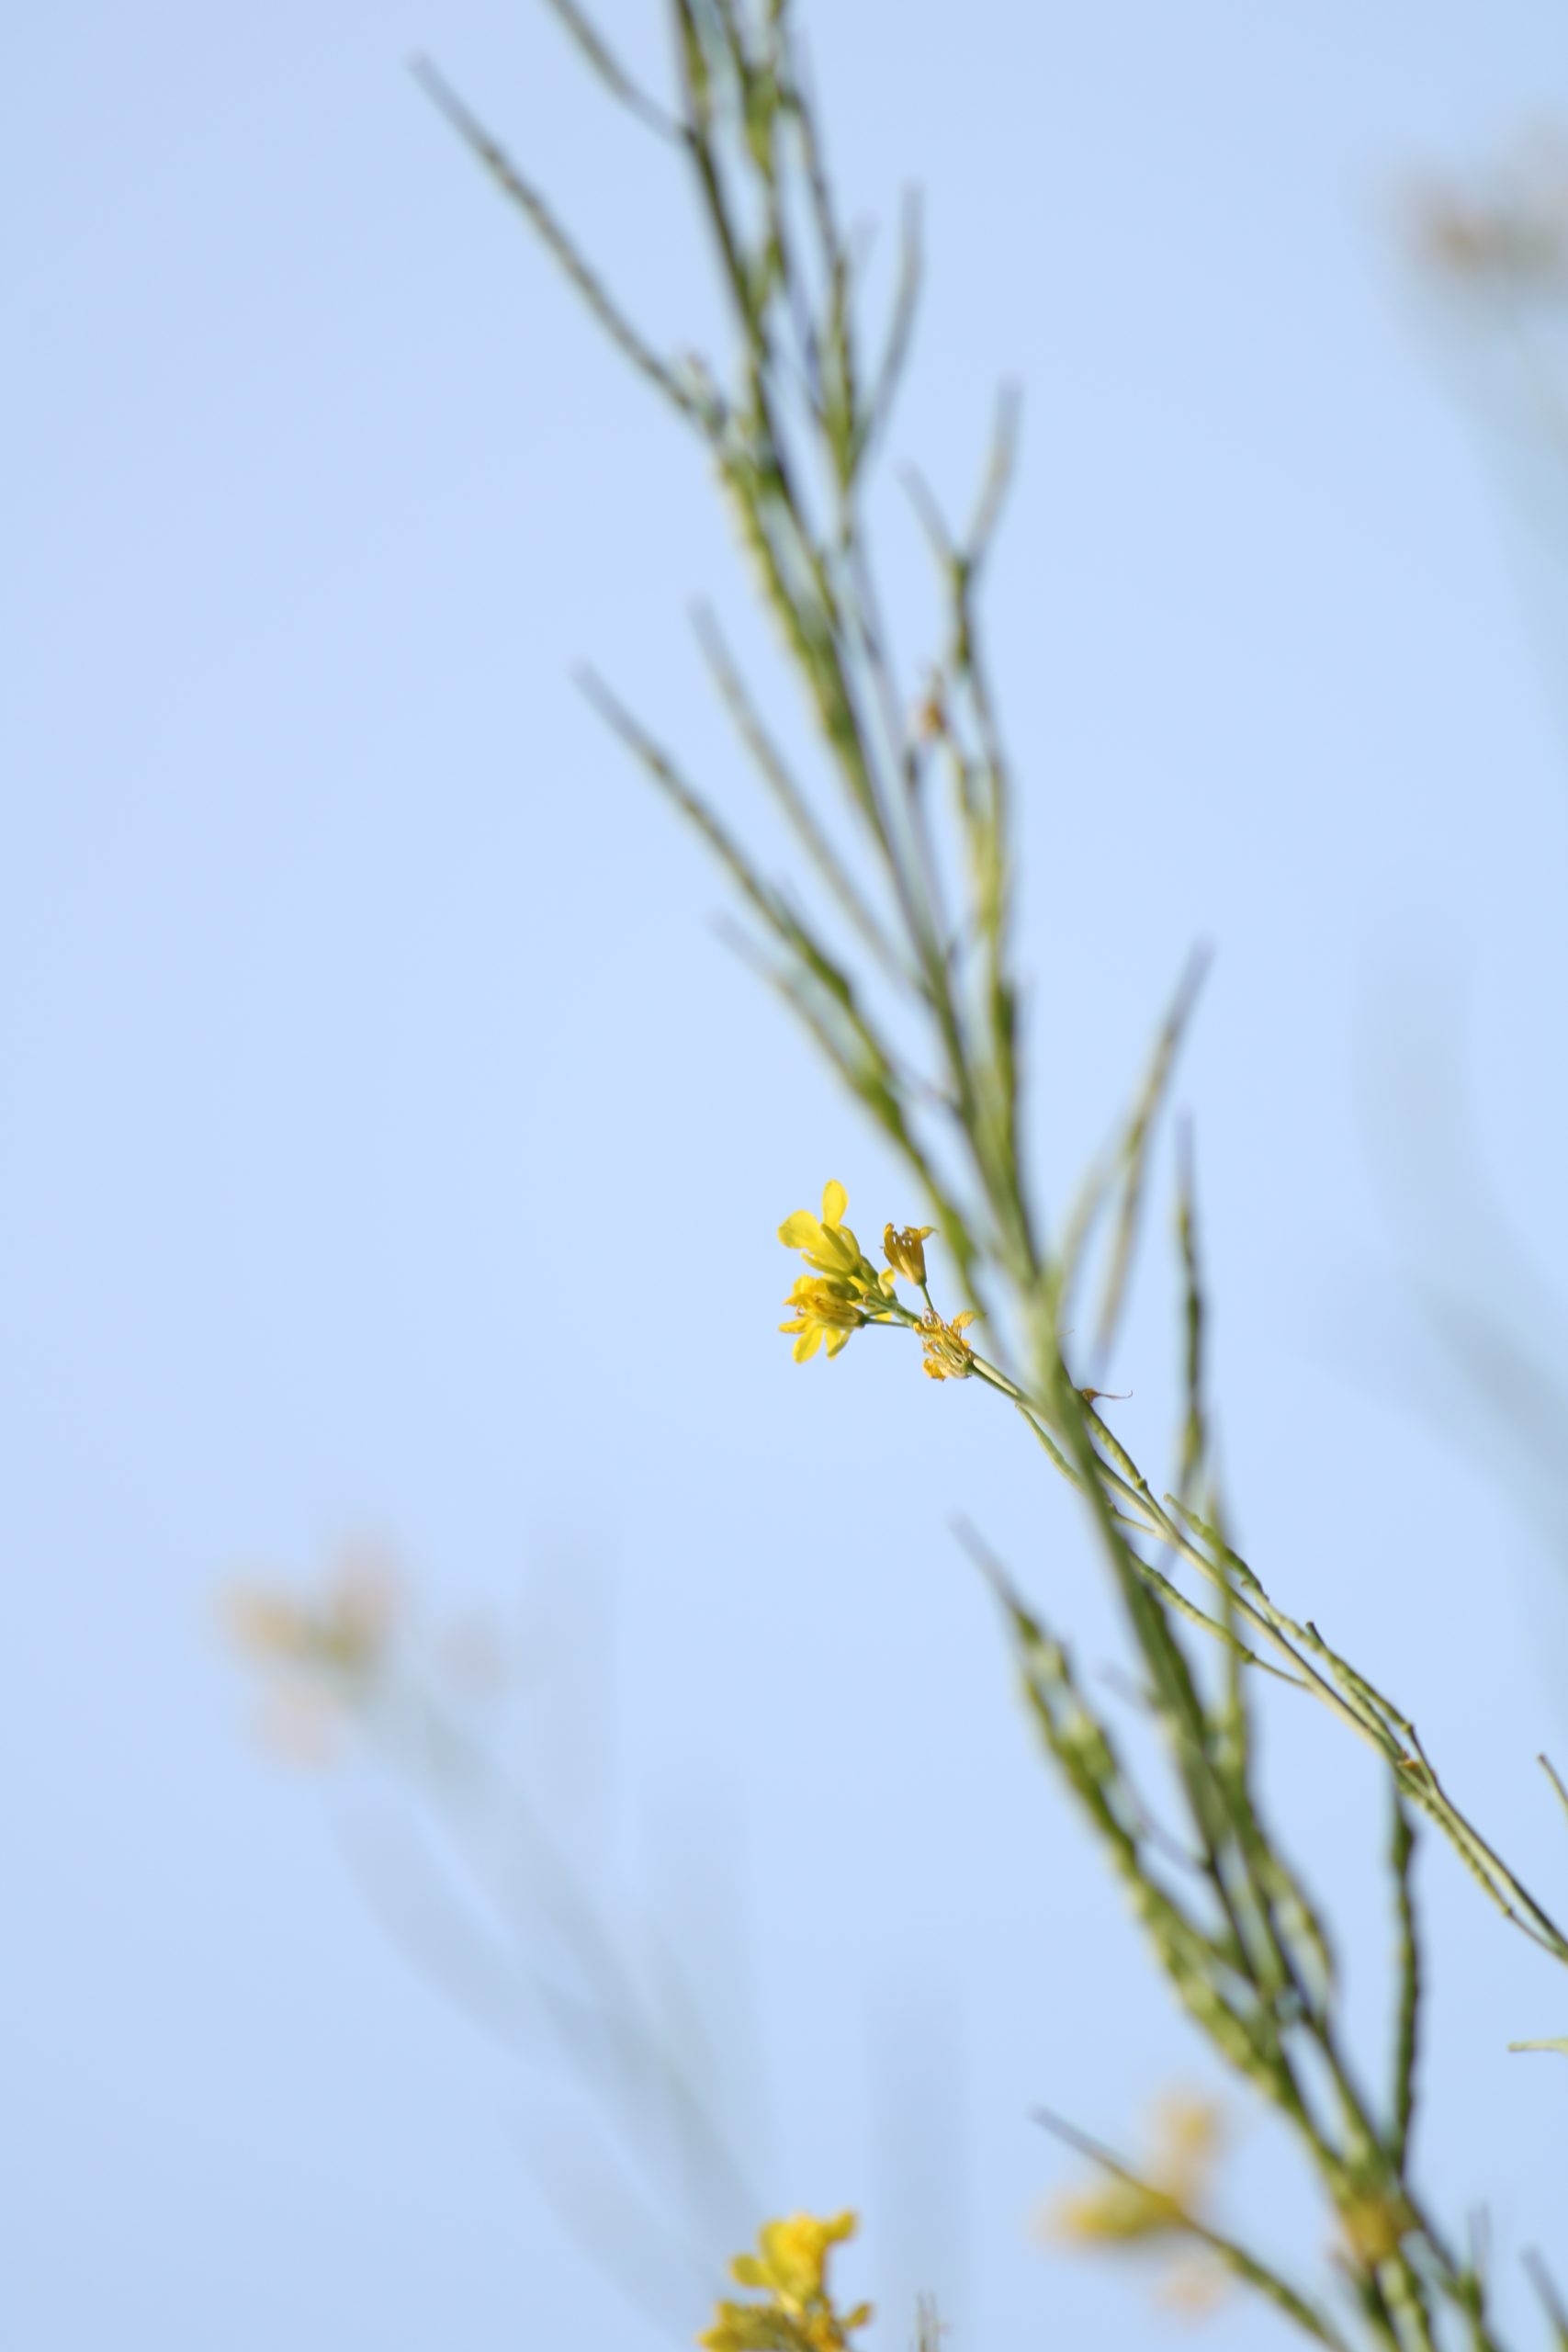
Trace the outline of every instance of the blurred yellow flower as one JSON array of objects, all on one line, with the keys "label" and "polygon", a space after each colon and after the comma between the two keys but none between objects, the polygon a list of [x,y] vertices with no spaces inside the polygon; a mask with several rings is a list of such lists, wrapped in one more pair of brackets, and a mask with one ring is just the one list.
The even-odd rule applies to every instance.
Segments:
[{"label": "blurred yellow flower", "polygon": [[1139,2242],[1181,2228],[1183,2207],[1167,2193],[1153,2187],[1111,2178],[1082,2190],[1063,2192],[1053,2206],[1050,2217],[1052,2234],[1060,2240],[1082,2245]]},{"label": "blurred yellow flower", "polygon": [[1077,2245],[1127,2245],[1180,2232],[1204,2203],[1222,2137],[1219,2112],[1210,2102],[1172,2097],[1159,2103],[1154,2113],[1153,2144],[1145,2178],[1138,2182],[1113,2174],[1082,2189],[1064,2193],[1054,2201],[1045,2219],[1050,2235]]},{"label": "blurred yellow flower", "polygon": [[1559,137],[1520,147],[1506,160],[1488,188],[1431,182],[1414,192],[1413,224],[1417,257],[1447,277],[1494,292],[1561,294],[1568,274],[1568,153]]},{"label": "blurred yellow flower", "polygon": [[923,1247],[923,1242],[936,1229],[930,1227],[896,1229],[890,1223],[885,1228],[884,1251],[892,1271],[923,1289],[927,1280]]},{"label": "blurred yellow flower", "polygon": [[258,1662],[311,1671],[338,1679],[359,1679],[374,1671],[381,1661],[395,1613],[395,1589],[389,1577],[362,1562],[345,1563],[317,1597],[299,1597],[276,1587],[237,1587],[225,1597],[224,1612],[230,1634],[237,1646]]},{"label": "blurred yellow flower", "polygon": [[967,1377],[973,1367],[973,1351],[964,1335],[964,1328],[977,1317],[968,1310],[945,1322],[932,1310],[921,1317],[918,1327],[924,1353],[923,1371],[936,1380]]},{"label": "blurred yellow flower", "polygon": [[395,1626],[398,1596],[394,1579],[382,1565],[364,1556],[346,1559],[319,1594],[303,1597],[272,1586],[237,1586],[223,1597],[223,1614],[231,1640],[246,1656],[269,1672],[263,1726],[269,1744],[297,1763],[322,1762],[330,1752],[333,1728],[345,1713],[369,1700],[387,1662]]},{"label": "blurred yellow flower", "polygon": [[871,2319],[871,2306],[863,2303],[840,2315],[835,2307],[825,2278],[830,2247],[854,2234],[857,2216],[848,2210],[827,2221],[801,2213],[764,2224],[759,2233],[759,2254],[739,2256],[730,2266],[738,2284],[761,2290],[767,2299],[760,2302],[719,2301],[713,2326],[696,2340],[705,2352],[850,2352],[848,2335]]}]

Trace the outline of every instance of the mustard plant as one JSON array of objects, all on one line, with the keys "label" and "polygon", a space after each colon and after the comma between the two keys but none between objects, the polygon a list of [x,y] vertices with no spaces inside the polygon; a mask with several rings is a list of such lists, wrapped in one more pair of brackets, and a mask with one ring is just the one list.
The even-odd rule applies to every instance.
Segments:
[{"label": "mustard plant", "polygon": [[[1181,1813],[1179,1868],[1134,1766],[1065,1638],[976,1535],[968,1543],[996,1597],[1043,1752],[1126,1894],[1169,1992],[1243,2086],[1280,2120],[1337,2218],[1333,2257],[1297,2277],[1218,2228],[1207,2215],[1202,2133],[1143,2172],[1054,2116],[1040,2119],[1094,2161],[1106,2186],[1063,2208],[1058,2224],[1082,2241],[1184,2240],[1310,2338],[1329,2346],[1501,2347],[1479,2249],[1424,2198],[1411,2164],[1426,1981],[1412,1860],[1423,1831],[1451,1848],[1503,1928],[1568,1964],[1568,1934],[1461,1804],[1399,1702],[1322,1635],[1305,1604],[1282,1602],[1232,1541],[1212,1458],[1204,1287],[1190,1158],[1175,1200],[1186,1390],[1174,1487],[1152,1483],[1069,1364],[1068,1337],[1088,1317],[1102,1359],[1124,1312],[1156,1130],[1200,973],[1183,977],[1119,1134],[1058,1222],[1049,1221],[1027,1166],[1023,993],[1015,932],[1015,786],[987,656],[981,594],[1015,458],[1016,408],[1003,401],[973,514],[955,529],[913,478],[943,616],[941,639],[915,681],[895,672],[865,502],[909,351],[921,274],[917,216],[905,211],[899,277],[887,319],[871,332],[805,65],[796,0],[664,0],[680,100],[671,111],[638,87],[575,0],[547,0],[590,72],[688,177],[734,331],[730,362],[669,356],[638,331],[553,207],[432,64],[415,67],[425,91],[568,277],[616,349],[705,451],[815,727],[821,761],[809,784],[792,768],[716,628],[703,625],[702,650],[757,780],[794,837],[795,865],[771,873],[666,745],[596,677],[585,683],[604,718],[724,871],[750,925],[749,952],[902,1165],[904,1196],[886,1204],[882,1267],[862,1250],[838,1182],[777,1228],[806,1263],[784,1299],[795,1357],[833,1364],[863,1330],[892,1331],[933,1380],[974,1379],[989,1391],[1081,1510],[1111,1586]],[[1370,2088],[1349,2054],[1335,1940],[1263,1800],[1255,1731],[1261,1708],[1314,1704],[1376,1758],[1386,1790],[1384,1851],[1396,1931],[1383,2081]],[[820,2266],[848,2217],[770,2222],[736,2273],[764,2302],[723,2302],[706,2344],[839,2346],[865,2314],[837,2315]],[[1568,2346],[1568,2324],[1541,2265],[1534,2272],[1551,2339]],[[1456,218],[1438,225],[1469,254],[1487,225]],[[935,1238],[950,1271],[938,1301],[925,1246]]]}]

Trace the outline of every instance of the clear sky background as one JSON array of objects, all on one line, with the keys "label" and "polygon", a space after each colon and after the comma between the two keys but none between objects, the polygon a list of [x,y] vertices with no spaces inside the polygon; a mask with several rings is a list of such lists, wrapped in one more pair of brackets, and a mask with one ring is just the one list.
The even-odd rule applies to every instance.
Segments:
[{"label": "clear sky background", "polygon": [[[955,2349],[1167,2340],[1143,2283],[1049,2254],[1030,2234],[1070,2166],[1028,2120],[1042,2100],[1131,2145],[1147,2093],[1171,2080],[1217,2087],[1036,1763],[991,1611],[948,1528],[962,1508],[1099,1664],[1111,1654],[1094,1567],[1066,1499],[971,1386],[937,1387],[889,1346],[796,1371],[773,1329],[790,1268],[773,1238],[829,1173],[864,1234],[921,1208],[713,932],[723,902],[570,683],[589,655],[738,815],[751,786],[708,707],[685,608],[695,595],[765,673],[767,638],[703,471],[409,80],[425,50],[560,201],[640,321],[671,347],[712,341],[714,302],[671,166],[604,103],[542,10],[484,0],[61,6],[18,17],[6,85],[7,706],[0,859],[6,1702],[0,2311],[6,2342],[39,2352],[497,2352],[667,2341],[585,2260],[556,2206],[580,2174],[581,2132],[560,2075],[475,2031],[399,1950],[362,1884],[407,1812],[395,1792],[288,1773],[258,1747],[215,1597],[234,1573],[315,1576],[367,1534],[396,1550],[430,1622],[487,1615],[503,1630],[515,1684],[498,1732],[595,1873],[628,1938],[651,1907],[705,1985],[721,2072],[770,2211],[853,2203],[867,2216],[845,2281],[886,2307],[874,2341],[906,2341],[909,2298],[934,2289]],[[1511,520],[1402,272],[1400,189],[1422,167],[1481,165],[1568,91],[1560,13],[1539,0],[807,7],[845,204],[889,223],[903,185],[927,190],[930,286],[908,396],[890,439],[955,508],[968,497],[999,379],[1026,393],[1023,468],[989,605],[1009,732],[1025,790],[1042,1177],[1055,1204],[1110,1126],[1190,944],[1217,951],[1179,1091],[1192,1112],[1215,1300],[1216,1381],[1233,1508],[1280,1596],[1395,1685],[1453,1782],[1540,1889],[1568,1894],[1568,1843],[1533,1758],[1568,1747],[1568,1589],[1540,1530],[1502,1501],[1404,1278],[1460,1274],[1560,1365],[1565,1274],[1564,685],[1554,551]],[[1445,1853],[1429,1853],[1443,2056],[1426,2080],[1423,2165],[1453,2215],[1490,2199],[1500,2268],[1568,2244],[1561,2063],[1505,2057],[1509,2036],[1568,2030],[1568,1998]],[[1360,1959],[1357,2011],[1371,2050],[1387,1942],[1376,1783],[1329,1724],[1273,1730],[1279,1802]],[[1163,1456],[1176,1351],[1162,1233],[1118,1364],[1130,1442]],[[1328,2235],[1269,2130],[1251,2126],[1224,2191],[1227,2215],[1286,2256]],[[919,544],[890,495],[883,544],[904,649],[928,626]],[[602,19],[661,79],[655,11],[606,0]],[[1210,2322],[1227,2347],[1284,2339],[1238,2303]]]}]

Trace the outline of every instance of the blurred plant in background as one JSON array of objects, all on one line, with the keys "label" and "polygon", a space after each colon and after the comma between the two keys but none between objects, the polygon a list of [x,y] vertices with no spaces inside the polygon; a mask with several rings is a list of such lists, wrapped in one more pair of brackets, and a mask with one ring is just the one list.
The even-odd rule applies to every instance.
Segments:
[{"label": "blurred plant in background", "polygon": [[1478,392],[1488,387],[1506,403],[1491,412],[1488,422],[1521,430],[1531,443],[1546,443],[1558,461],[1568,458],[1568,140],[1555,130],[1523,138],[1488,175],[1466,181],[1431,175],[1414,187],[1408,204],[1408,230],[1413,258],[1431,297],[1447,306],[1455,334],[1454,357],[1466,368],[1468,385]]},{"label": "blurred plant in background", "polygon": [[[1368,1127],[1388,1186],[1403,1290],[1393,1318],[1405,1326],[1411,1375],[1404,1391],[1490,1474],[1495,1492],[1521,1514],[1568,1580],[1568,1306],[1543,1265],[1543,1248],[1516,1227],[1484,1148],[1488,1124],[1475,1105],[1477,1070],[1465,1062],[1469,1006],[1450,946],[1418,942],[1364,1045]],[[1518,587],[1542,652],[1541,679],[1552,698],[1560,697],[1568,586],[1562,566],[1568,541],[1568,137],[1545,124],[1518,138],[1491,167],[1467,175],[1427,173],[1412,185],[1403,204],[1404,257],[1441,371],[1475,429],[1481,461],[1495,476]]]},{"label": "blurred plant in background", "polygon": [[[500,1643],[473,1626],[434,1639],[421,1631],[389,1565],[375,1555],[355,1550],[337,1561],[313,1593],[249,1581],[227,1594],[223,1613],[231,1643],[263,1678],[262,1735],[270,1747],[295,1764],[359,1761],[380,1771],[400,1793],[393,1835],[350,1849],[363,1889],[405,1955],[463,2014],[560,2090],[565,2103],[533,2168],[561,2219],[637,2304],[661,2324],[679,2325],[712,2277],[712,2254],[757,2207],[740,2155],[742,2117],[733,2110],[747,2075],[717,2031],[726,2007],[695,1981],[704,1952],[681,1922],[648,1916],[590,1853],[585,1838],[557,1826],[531,1784],[509,1765],[493,1704],[507,1684]],[[754,2150],[760,2123],[753,2105],[743,2115],[749,2150]]]},{"label": "blurred plant in background", "polygon": [[[1568,1936],[1447,1787],[1404,1711],[1323,1635],[1303,1602],[1287,1610],[1236,1547],[1214,1467],[1205,1299],[1190,1147],[1179,1155],[1171,1207],[1184,1389],[1171,1489],[1150,1480],[1098,1408],[1133,1280],[1164,1109],[1201,967],[1183,979],[1120,1129],[1066,1208],[1048,1216],[1026,1166],[1026,1070],[1076,1010],[1037,1001],[1026,1035],[1014,938],[1014,786],[998,717],[978,600],[1016,450],[1016,412],[1004,401],[972,520],[954,531],[917,478],[910,490],[932,557],[937,646],[911,682],[892,657],[864,495],[909,350],[920,267],[912,210],[885,328],[868,356],[859,250],[838,214],[792,0],[666,0],[680,97],[672,111],[639,89],[572,0],[550,5],[607,93],[690,174],[734,330],[733,363],[666,355],[638,332],[549,205],[431,65],[416,69],[428,94],[568,275],[614,344],[705,449],[816,730],[822,762],[814,784],[797,777],[711,619],[698,632],[716,687],[798,854],[786,874],[766,872],[672,753],[596,679],[588,691],[631,752],[720,864],[751,924],[744,951],[799,1018],[900,1165],[900,1198],[881,1203],[884,1267],[862,1250],[839,1182],[777,1228],[806,1265],[785,1298],[795,1358],[834,1360],[861,1331],[890,1331],[933,1380],[976,1379],[1077,1499],[1122,1616],[1137,1735],[1119,1736],[1057,1628],[974,1531],[967,1546],[994,1592],[1040,1749],[1126,1895],[1155,1970],[1245,2098],[1274,2116],[1320,2196],[1320,2244],[1258,2250],[1223,2226],[1212,2106],[1169,2106],[1141,2169],[1055,2117],[1040,2118],[1096,2164],[1100,2180],[1057,2200],[1055,2234],[1109,2251],[1185,2248],[1312,2340],[1333,2346],[1502,2346],[1481,2245],[1425,2198],[1413,2164],[1427,1970],[1413,1867],[1419,1827],[1456,1858],[1506,1927],[1562,1968]],[[648,2214],[675,2233],[741,2172],[649,1994],[572,1862],[478,1745],[416,1689],[391,1690],[392,1614],[350,1582],[309,1605],[254,1592],[233,1612],[242,1643],[265,1668],[370,1728],[525,1858],[505,1910],[536,2009],[607,2124],[637,2156]],[[1261,1792],[1256,1730],[1264,1709],[1316,1704],[1365,1751],[1368,1800],[1380,1803],[1393,1946],[1379,2080],[1352,2052],[1337,1940]],[[1559,159],[1492,204],[1434,192],[1417,209],[1420,246],[1436,268],[1501,318],[1561,300],[1568,241],[1568,183]],[[828,2254],[855,2225],[852,2213],[768,2222],[732,2275],[761,2301],[724,2300],[704,2342],[718,2351],[841,2352],[870,2310],[839,2311],[826,2282]],[[1553,2340],[1568,2339],[1545,2267],[1532,2270]],[[529,1939],[547,1927],[569,1975],[543,1964]],[[1506,2150],[1476,2151],[1478,2196]],[[925,1245],[942,1249],[942,1307]]]}]

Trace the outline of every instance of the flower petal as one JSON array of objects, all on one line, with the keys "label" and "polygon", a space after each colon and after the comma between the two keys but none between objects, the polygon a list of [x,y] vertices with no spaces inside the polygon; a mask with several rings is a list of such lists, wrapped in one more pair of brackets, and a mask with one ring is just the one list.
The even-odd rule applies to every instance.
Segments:
[{"label": "flower petal", "polygon": [[818,1219],[808,1212],[803,1210],[793,1213],[778,1228],[778,1238],[787,1248],[809,1251],[821,1250],[826,1246],[827,1238]]},{"label": "flower petal", "polygon": [[828,1227],[838,1226],[841,1221],[847,1208],[847,1192],[843,1184],[836,1180],[829,1180],[824,1189],[822,1200],[822,1223]]},{"label": "flower petal", "polygon": [[803,1363],[810,1359],[816,1352],[821,1342],[824,1327],[818,1322],[807,1323],[795,1343],[794,1350],[794,1360],[797,1363]]}]

